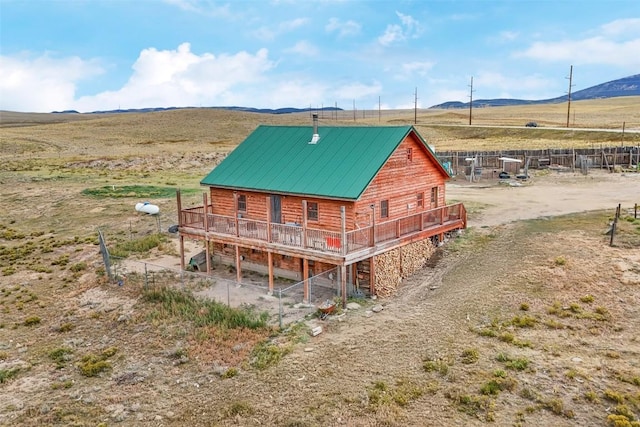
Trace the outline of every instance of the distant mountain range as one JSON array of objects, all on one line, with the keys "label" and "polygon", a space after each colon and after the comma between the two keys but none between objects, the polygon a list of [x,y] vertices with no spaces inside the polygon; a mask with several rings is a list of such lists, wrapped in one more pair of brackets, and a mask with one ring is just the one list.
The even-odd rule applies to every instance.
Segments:
[{"label": "distant mountain range", "polygon": [[[319,110],[315,108],[291,108],[293,107],[274,109],[262,109],[249,107],[227,106],[221,107],[199,107],[201,108],[216,109],[247,112],[255,113],[278,114],[284,114],[315,111]],[[154,108],[128,109],[122,109],[103,111],[95,111],[87,114],[103,114],[126,113],[139,113],[165,111],[182,109],[199,108],[197,107],[168,107],[164,108],[160,107]],[[62,114],[67,114],[74,113],[79,114],[79,112],[75,110],[65,110],[63,111],[54,111],[51,113]],[[342,111],[342,108],[328,107],[324,107],[322,111]]]},{"label": "distant mountain range", "polygon": [[[640,74],[630,76],[611,81],[571,93],[571,98],[572,101],[628,96],[640,96]],[[473,100],[473,107],[484,107],[547,104],[567,102],[569,95],[564,95],[559,97],[549,99],[539,100],[503,99],[483,99]],[[441,104],[435,105],[429,108],[436,109],[448,109],[469,108],[469,102],[465,103],[457,101],[450,101]]]},{"label": "distant mountain range", "polygon": [[[640,96],[640,74],[635,75],[611,81],[571,93],[572,101],[627,96]],[[555,98],[540,100],[500,99],[481,99],[473,101],[473,107],[511,106],[518,105],[561,103],[567,101],[568,95]],[[266,109],[232,106],[225,106],[221,107],[200,107],[205,108],[271,114],[283,114],[318,111],[318,108],[292,108]],[[120,109],[105,111],[95,111],[89,114],[138,113],[164,111],[197,107],[169,107],[163,108]],[[449,101],[428,108],[435,109],[458,109],[469,108],[469,102]],[[329,107],[324,107],[322,111],[344,111],[340,108]],[[66,110],[64,111],[54,111],[51,113],[79,113],[75,110]]]}]

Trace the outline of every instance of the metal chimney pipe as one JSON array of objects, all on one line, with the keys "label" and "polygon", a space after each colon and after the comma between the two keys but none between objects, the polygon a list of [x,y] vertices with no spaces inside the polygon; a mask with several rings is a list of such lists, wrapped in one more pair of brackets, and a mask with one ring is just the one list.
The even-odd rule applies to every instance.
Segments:
[{"label": "metal chimney pipe", "polygon": [[312,137],[310,142],[309,140],[309,144],[315,144],[319,141],[320,137],[318,133],[318,116],[317,112],[312,114],[313,120],[313,132]]}]

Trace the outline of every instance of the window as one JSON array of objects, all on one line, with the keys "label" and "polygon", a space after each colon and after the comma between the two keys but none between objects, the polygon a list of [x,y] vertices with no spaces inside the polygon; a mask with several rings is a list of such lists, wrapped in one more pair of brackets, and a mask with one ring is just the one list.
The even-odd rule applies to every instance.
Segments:
[{"label": "window", "polygon": [[388,200],[382,200],[380,203],[380,217],[383,218],[387,218],[389,215],[389,204]]},{"label": "window", "polygon": [[422,193],[417,193],[417,197],[416,195],[417,201],[417,207],[423,207],[424,205],[424,194]]},{"label": "window", "polygon": [[437,207],[438,197],[438,188],[436,187],[432,187],[431,190],[431,206],[433,207]]},{"label": "window", "polygon": [[318,203],[314,202],[308,202],[307,205],[307,219],[313,221],[318,221]]},{"label": "window", "polygon": [[413,149],[411,148],[407,148],[406,152],[407,154],[407,159],[408,161],[412,161],[413,155]]},{"label": "window", "polygon": [[237,210],[241,212],[246,212],[247,208],[247,204],[246,195],[238,195],[237,198]]}]

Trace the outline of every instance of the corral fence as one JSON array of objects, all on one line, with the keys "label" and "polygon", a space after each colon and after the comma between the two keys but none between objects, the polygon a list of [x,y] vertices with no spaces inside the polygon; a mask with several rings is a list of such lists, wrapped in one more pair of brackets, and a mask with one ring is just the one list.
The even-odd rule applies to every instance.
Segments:
[{"label": "corral fence", "polygon": [[621,147],[612,147],[561,149],[479,151],[440,151],[435,154],[451,175],[470,175],[470,170],[473,166],[475,174],[482,173],[482,169],[495,170],[505,170],[508,163],[501,159],[507,158],[520,161],[514,163],[520,168],[540,169],[556,167],[572,170],[582,170],[584,174],[590,169],[594,168],[612,170],[618,168],[640,170],[640,147],[629,146]]}]

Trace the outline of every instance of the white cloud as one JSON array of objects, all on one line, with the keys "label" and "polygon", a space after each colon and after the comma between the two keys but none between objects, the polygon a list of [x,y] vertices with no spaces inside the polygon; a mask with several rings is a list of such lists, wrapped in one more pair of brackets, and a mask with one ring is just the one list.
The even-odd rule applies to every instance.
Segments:
[{"label": "white cloud", "polygon": [[22,54],[16,57],[0,56],[0,109],[19,111],[44,112],[73,109],[77,82],[103,73],[103,69],[96,60],[83,60],[77,57],[55,58],[46,53],[35,58],[28,54]]},{"label": "white cloud", "polygon": [[632,68],[640,67],[640,19],[620,19],[603,25],[591,37],[581,39],[554,41],[536,41],[528,49],[514,54],[515,57],[524,57],[542,61],[555,61],[576,64],[602,64]]},{"label": "white cloud", "polygon": [[640,18],[630,18],[628,19],[621,19],[610,22],[601,26],[602,32],[604,34],[613,36],[627,34],[633,35],[640,36]]},{"label": "white cloud", "polygon": [[351,20],[346,21],[342,21],[339,19],[334,17],[329,19],[329,21],[325,27],[325,31],[330,33],[333,32],[337,32],[340,37],[343,37],[353,35],[360,33],[361,28],[360,24],[356,22]]},{"label": "white cloud", "polygon": [[582,40],[568,40],[557,42],[535,42],[525,51],[516,55],[543,61],[558,61],[576,64],[603,64],[627,67],[635,67],[640,66],[640,38],[623,42],[617,42],[600,37],[594,37]]},{"label": "white cloud", "polygon": [[288,53],[292,53],[304,56],[308,56],[310,57],[318,55],[318,50],[315,45],[312,44],[305,40],[300,40],[295,45],[290,48],[283,50]]},{"label": "white cloud", "polygon": [[299,28],[309,24],[309,20],[306,18],[298,18],[288,21],[284,21],[280,23],[274,27],[270,27],[264,26],[257,29],[253,31],[253,35],[257,38],[261,40],[274,40],[278,36],[295,30]]},{"label": "white cloud", "polygon": [[142,51],[133,67],[134,72],[130,79],[120,90],[100,93],[94,96],[86,96],[79,99],[76,104],[81,111],[92,111],[101,109],[185,106],[212,105],[221,105],[220,100],[231,99],[230,94],[240,85],[249,87],[262,81],[265,73],[273,67],[273,62],[268,59],[268,50],[260,49],[255,55],[245,52],[240,52],[233,55],[222,55],[218,56],[208,53],[198,55],[191,52],[189,43],[183,43],[175,50],[160,50],[149,48]]},{"label": "white cloud", "polygon": [[420,34],[422,30],[419,24],[419,22],[409,15],[406,15],[396,11],[396,14],[400,20],[402,25],[394,24],[389,24],[383,34],[378,37],[378,41],[381,45],[386,46],[411,38],[415,38]]},{"label": "white cloud", "polygon": [[226,4],[222,6],[218,6],[210,2],[204,2],[201,0],[162,0],[167,4],[175,6],[182,10],[199,14],[213,16],[230,16],[231,14],[229,4]]},{"label": "white cloud", "polygon": [[[545,78],[534,75],[512,75],[506,76],[501,73],[489,71],[480,71],[474,78],[474,99],[501,98],[510,98],[515,97],[523,99],[542,99],[557,96],[557,93],[550,93],[549,90],[557,86],[552,82]],[[468,97],[469,93],[467,92],[465,102],[468,102]]]},{"label": "white cloud", "polygon": [[424,61],[414,61],[412,62],[402,63],[399,70],[401,72],[394,77],[401,79],[407,79],[416,76],[424,77],[433,67],[435,65],[434,62]]}]

